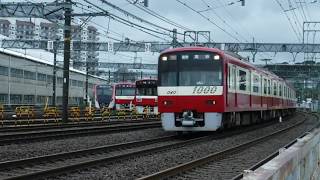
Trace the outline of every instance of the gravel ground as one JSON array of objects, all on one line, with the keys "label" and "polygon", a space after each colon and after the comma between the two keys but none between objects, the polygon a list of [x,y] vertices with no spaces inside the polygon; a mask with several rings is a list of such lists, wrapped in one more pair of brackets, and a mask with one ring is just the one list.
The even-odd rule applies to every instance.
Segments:
[{"label": "gravel ground", "polygon": [[[151,154],[146,156],[134,158],[120,163],[110,164],[106,164],[106,165],[73,173],[71,173],[66,176],[61,176],[49,179],[78,179],[82,180],[93,179],[133,179],[149,174],[154,173],[160,170],[163,170],[181,163],[185,163],[194,159],[202,157],[209,154],[209,153],[213,153],[244,142],[255,138],[261,136],[268,134],[272,131],[276,131],[293,124],[302,118],[301,114],[291,120],[280,123],[257,130],[245,133],[235,136],[227,138],[214,140],[208,142],[202,142],[195,145],[186,146],[182,148],[166,151],[156,154]],[[306,123],[297,130],[295,130],[290,139],[283,144],[285,144],[299,135],[304,131],[305,131],[315,124],[316,120],[308,120],[308,123]],[[274,151],[271,150],[269,154]]]},{"label": "gravel ground", "polygon": [[216,179],[220,180],[231,179],[239,174],[243,172],[243,170],[248,169],[253,165],[264,159],[281,148],[283,147],[294,139],[293,137],[297,137],[306,131],[306,126],[300,126],[287,132],[265,141],[236,154],[230,156],[225,159],[213,162],[209,164],[195,169],[186,173],[181,176],[176,176],[169,179],[180,179],[178,180],[187,179],[197,179],[201,180],[206,179]]},{"label": "gravel ground", "polygon": [[65,157],[64,159],[44,161],[38,162],[38,164],[37,165],[33,165],[27,164],[6,169],[3,171],[0,170],[0,179],[6,179],[11,178],[14,176],[26,174],[34,172],[36,172],[39,170],[49,169],[53,168],[62,167],[66,165],[75,164],[96,159],[101,159],[119,155],[126,153],[134,152],[138,150],[160,147],[173,144],[180,142],[184,141],[183,140],[177,139],[172,139],[174,140],[166,141],[161,141],[146,145],[142,145],[138,147],[122,148],[120,149],[103,152],[99,152],[94,154],[90,154],[83,156],[77,156]]},{"label": "gravel ground", "polygon": [[153,128],[149,129],[139,130],[111,134],[101,135],[88,136],[84,137],[79,137],[57,140],[53,140],[23,144],[19,144],[5,145],[0,147],[0,161],[5,161],[45,155],[63,152],[68,152],[83,149],[106,145],[114,144],[132,141],[141,140],[163,136],[173,135],[173,133],[164,132],[161,128]]}]

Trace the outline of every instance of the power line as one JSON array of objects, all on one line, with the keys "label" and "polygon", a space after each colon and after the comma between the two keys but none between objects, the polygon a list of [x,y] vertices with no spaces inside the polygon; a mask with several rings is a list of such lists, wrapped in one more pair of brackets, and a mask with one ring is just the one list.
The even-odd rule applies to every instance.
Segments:
[{"label": "power line", "polygon": [[236,34],[241,37],[247,42],[248,42],[247,39],[236,30],[225,20],[212,8],[211,7],[205,0],[201,0],[210,10],[208,11],[212,11],[220,20],[221,21],[225,24],[231,29],[236,33],[234,34]]},{"label": "power line", "polygon": [[[168,34],[151,29],[140,25],[132,22],[130,21],[115,15],[96,5],[87,0],[82,0],[89,4],[106,13],[107,13],[107,17],[108,16],[114,20],[118,22],[128,26],[139,30],[143,32],[153,36],[160,39],[165,40],[165,39],[161,37],[154,34],[152,34],[155,33],[162,35],[169,36],[170,38],[170,34],[168,32]],[[150,32],[146,32],[149,31],[151,31]]]},{"label": "power line", "polygon": [[284,7],[282,5],[279,1],[280,0],[275,0],[280,7],[284,13],[286,17],[289,22],[291,27],[295,34],[299,42],[300,40],[301,42],[301,36],[300,38],[299,34],[294,27],[292,23],[290,18],[285,11]]},{"label": "power line", "polygon": [[[235,23],[239,25],[238,26],[244,30],[247,34],[248,35],[252,37],[253,37],[255,36],[250,33],[249,32],[246,28],[239,23],[240,22],[236,20],[236,19],[230,12],[226,7],[227,6],[222,6],[224,10],[223,12],[227,12],[226,13],[230,18],[231,19],[235,19]],[[224,4],[220,1],[222,0],[218,0],[219,4],[223,5]],[[215,9],[217,9],[216,7]]]},{"label": "power line", "polygon": [[308,19],[304,11],[304,9],[302,5],[302,2],[300,1],[295,0],[295,3],[298,4],[296,5],[301,7],[299,8],[302,12],[303,18],[305,21],[308,21]]},{"label": "power line", "polygon": [[180,28],[187,31],[191,31],[192,30],[188,28],[169,19],[163,16],[148,8],[139,4],[133,3],[128,0],[126,1],[128,2],[141,10],[161,20],[176,27]]},{"label": "power line", "polygon": [[172,30],[170,29],[165,28],[161,26],[155,24],[146,20],[135,15],[129,12],[124,10],[117,6],[105,0],[100,0],[100,1],[118,11],[124,14],[129,17],[131,17],[137,20],[138,20],[143,23],[148,24],[157,28],[161,29],[165,31],[172,32]]},{"label": "power line", "polygon": [[203,18],[215,26],[228,35],[237,41],[240,42],[240,40],[236,37],[221,27],[209,18],[204,15],[200,12],[199,12],[190,6],[183,2],[179,0],[175,0],[184,6],[198,14]]},{"label": "power line", "polygon": [[[96,23],[92,20],[90,20],[89,23],[93,24],[98,27],[100,27],[102,31],[106,32],[107,34],[111,33],[109,34],[114,34],[114,35],[119,37],[122,38],[124,37],[130,39],[130,41],[132,41],[136,42],[130,38],[126,37],[119,33],[110,29],[110,28],[105,27],[97,23]],[[121,42],[123,40],[115,38],[108,35],[108,38],[113,40]],[[82,8],[83,11],[84,9],[91,12],[95,12],[91,10],[92,9],[86,8]],[[76,4],[75,6],[79,8]],[[111,19],[109,16],[109,20]],[[81,5],[83,5],[82,3]]]},{"label": "power line", "polygon": [[297,26],[301,28],[302,31],[303,29],[303,27],[301,26],[303,26],[298,17],[296,14],[295,10],[298,8],[293,7],[291,0],[288,0],[289,9],[286,11],[291,11],[293,16],[294,16],[294,20],[296,25]]}]

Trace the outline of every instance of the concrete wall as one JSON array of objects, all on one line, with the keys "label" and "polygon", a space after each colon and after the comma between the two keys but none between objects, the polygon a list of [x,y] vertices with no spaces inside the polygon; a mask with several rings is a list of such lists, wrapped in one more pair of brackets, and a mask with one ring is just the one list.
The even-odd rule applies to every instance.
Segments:
[{"label": "concrete wall", "polygon": [[244,180],[292,180],[319,180],[320,178],[320,129],[315,129],[311,133],[300,139],[292,146],[285,150],[272,160],[262,166],[253,172],[248,173],[244,175]]}]

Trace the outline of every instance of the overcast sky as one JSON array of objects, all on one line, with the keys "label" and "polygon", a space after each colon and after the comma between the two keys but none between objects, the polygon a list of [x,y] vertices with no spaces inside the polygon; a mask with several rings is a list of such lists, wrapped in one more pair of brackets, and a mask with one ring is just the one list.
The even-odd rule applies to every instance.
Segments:
[{"label": "overcast sky", "polygon": [[[300,43],[302,34],[302,21],[320,21],[320,1],[312,0],[246,0],[245,6],[241,6],[241,3],[236,0],[149,0],[149,8],[159,14],[183,26],[193,30],[211,31],[211,40],[218,42],[252,42],[254,37],[256,42],[281,43]],[[109,17],[94,17],[91,24],[96,26],[101,34],[101,39],[106,40],[107,31],[109,26],[109,36],[122,40],[127,37],[135,41],[158,41],[171,40],[168,36],[158,35],[160,38],[155,37],[119,23],[111,19],[109,23]],[[177,28],[150,15],[137,8],[126,0],[109,0],[107,1],[146,20],[165,28],[170,29]],[[118,53],[115,55],[100,52],[101,61],[116,62],[133,62],[134,53]],[[123,14],[98,0],[89,1],[102,8],[125,19],[139,24],[149,28],[153,26],[142,23]],[[272,58],[274,63],[286,61],[289,62],[293,60],[291,54],[280,54],[264,53],[257,55],[256,59],[267,58]],[[158,53],[137,53],[144,63],[156,63]],[[82,0],[74,0],[79,3],[75,9],[79,12],[83,11],[88,13],[88,10],[97,11],[97,8],[89,8],[80,4],[88,4]],[[303,61],[303,54],[297,56],[297,61]],[[316,34],[314,42],[319,42],[320,36]],[[296,35],[287,19],[290,18],[292,25],[295,29]],[[197,12],[208,18],[211,22],[200,16]],[[313,34],[309,34],[309,41],[313,40]],[[44,2],[39,0],[33,0],[30,2]],[[179,33],[184,31],[180,28],[178,28]],[[283,10],[287,10],[287,18]],[[194,11],[185,6],[186,5],[194,9]],[[283,9],[278,5],[278,2],[282,5]],[[245,56],[250,54],[241,54]],[[260,60],[256,62],[262,63]]]}]

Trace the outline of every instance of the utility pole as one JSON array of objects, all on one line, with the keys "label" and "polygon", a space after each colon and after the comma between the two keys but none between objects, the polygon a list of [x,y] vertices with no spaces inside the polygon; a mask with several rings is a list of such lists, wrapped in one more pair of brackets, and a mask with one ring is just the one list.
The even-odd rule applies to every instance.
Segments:
[{"label": "utility pole", "polygon": [[63,97],[62,106],[63,110],[62,115],[62,121],[64,122],[68,122],[68,107],[69,87],[69,74],[70,56],[70,52],[71,32],[71,20],[72,4],[71,0],[65,0],[65,10],[64,17],[65,15],[64,34],[64,56],[63,75]]},{"label": "utility pole", "polygon": [[174,48],[177,47],[178,42],[177,41],[177,29],[173,29],[172,33],[173,31],[173,33],[172,47]]},{"label": "utility pole", "polygon": [[85,105],[88,106],[88,97],[89,99],[88,92],[88,88],[89,82],[88,84],[89,69],[88,64],[89,66],[88,60],[86,57],[86,75],[85,86],[85,90],[86,100]]}]

